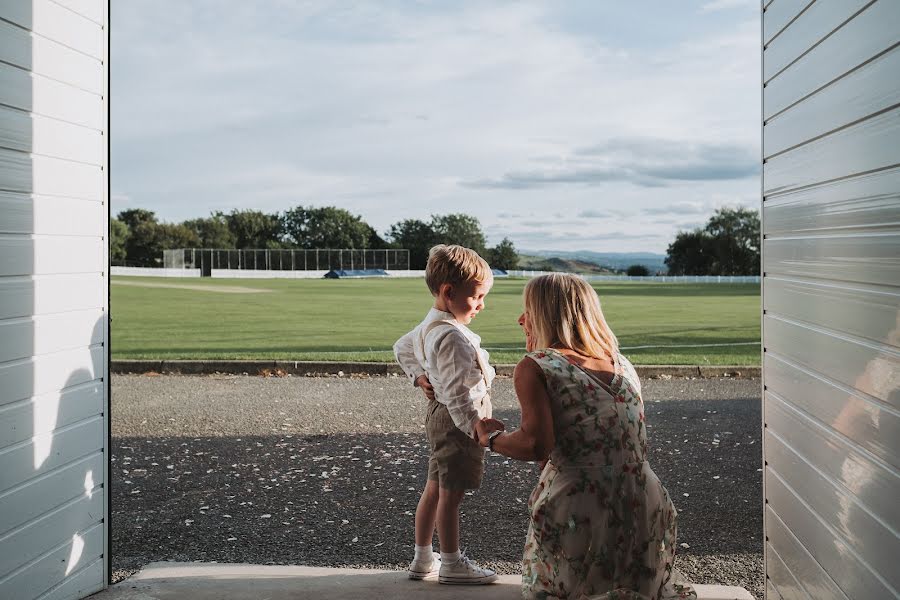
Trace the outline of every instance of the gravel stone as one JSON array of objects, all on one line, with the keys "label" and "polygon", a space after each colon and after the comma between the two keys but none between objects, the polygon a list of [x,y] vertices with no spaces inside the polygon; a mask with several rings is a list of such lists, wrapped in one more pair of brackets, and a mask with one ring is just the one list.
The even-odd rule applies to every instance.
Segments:
[{"label": "gravel stone", "polygon": [[[405,569],[412,555],[413,515],[427,472],[428,446],[424,431],[424,397],[403,376],[291,377],[117,375],[112,378],[112,445],[111,516],[113,579],[118,582],[154,560],[203,561],[394,569]],[[693,582],[743,586],[758,598],[763,598],[760,381],[752,379],[648,379],[643,382],[652,464],[679,509],[679,553],[675,566]],[[481,489],[467,497],[461,508],[462,544],[476,561],[502,573],[517,573],[527,527],[526,502],[538,475],[536,466],[491,454]],[[516,428],[520,417],[510,378],[498,377],[492,389],[496,416]]]}]

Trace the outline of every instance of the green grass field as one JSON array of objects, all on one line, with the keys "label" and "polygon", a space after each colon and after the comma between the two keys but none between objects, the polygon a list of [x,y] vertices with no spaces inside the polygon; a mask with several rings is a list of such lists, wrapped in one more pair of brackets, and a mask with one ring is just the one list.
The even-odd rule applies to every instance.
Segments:
[{"label": "green grass field", "polygon": [[[112,355],[114,359],[258,359],[392,361],[391,344],[420,321],[432,303],[422,279],[310,280],[232,280],[113,277],[112,282]],[[606,315],[626,355],[637,364],[758,365],[760,358],[760,298],[758,285],[626,283],[595,283]],[[522,309],[523,279],[497,279],[483,312],[471,325],[491,354],[492,363],[518,362],[524,351],[524,339],[516,320]],[[723,344],[709,347],[684,347],[699,344]]]}]

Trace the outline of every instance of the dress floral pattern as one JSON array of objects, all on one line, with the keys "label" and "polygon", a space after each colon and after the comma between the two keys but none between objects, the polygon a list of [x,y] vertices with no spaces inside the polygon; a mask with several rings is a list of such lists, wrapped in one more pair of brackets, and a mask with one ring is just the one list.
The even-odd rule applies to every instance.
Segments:
[{"label": "dress floral pattern", "polygon": [[615,373],[609,387],[569,361],[560,352],[550,349],[527,353],[544,372],[554,420],[555,447],[529,500],[530,521],[523,559],[523,597],[541,600],[561,599],[632,600],[697,599],[692,586],[678,582],[673,568],[676,540],[676,510],[664,486],[650,468],[640,382],[631,363],[623,356],[617,355]]}]

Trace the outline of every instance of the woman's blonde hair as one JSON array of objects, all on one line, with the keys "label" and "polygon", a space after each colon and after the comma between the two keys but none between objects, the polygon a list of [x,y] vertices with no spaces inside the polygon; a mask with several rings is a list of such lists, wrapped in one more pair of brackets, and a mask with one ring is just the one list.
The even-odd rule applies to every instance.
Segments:
[{"label": "woman's blonde hair", "polygon": [[597,358],[614,357],[618,350],[618,341],[605,319],[596,291],[582,278],[572,274],[554,273],[530,279],[524,290],[525,309],[537,348],[548,348],[559,344],[586,356]]}]

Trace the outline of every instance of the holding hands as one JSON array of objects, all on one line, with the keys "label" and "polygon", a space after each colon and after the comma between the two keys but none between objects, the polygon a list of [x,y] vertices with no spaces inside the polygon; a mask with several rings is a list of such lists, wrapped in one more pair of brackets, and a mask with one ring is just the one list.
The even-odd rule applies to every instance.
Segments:
[{"label": "holding hands", "polygon": [[[475,424],[475,430],[477,441],[481,446],[488,447],[490,440],[490,434],[494,432],[500,432],[505,431],[506,427],[502,421],[492,418],[483,418]],[[428,400],[435,400],[435,391],[426,373],[415,378],[415,385],[421,388],[423,393]]]},{"label": "holding hands", "polygon": [[488,447],[491,433],[498,431],[505,431],[505,424],[500,420],[492,418],[483,418],[475,424],[475,429],[478,441],[481,446]]}]

